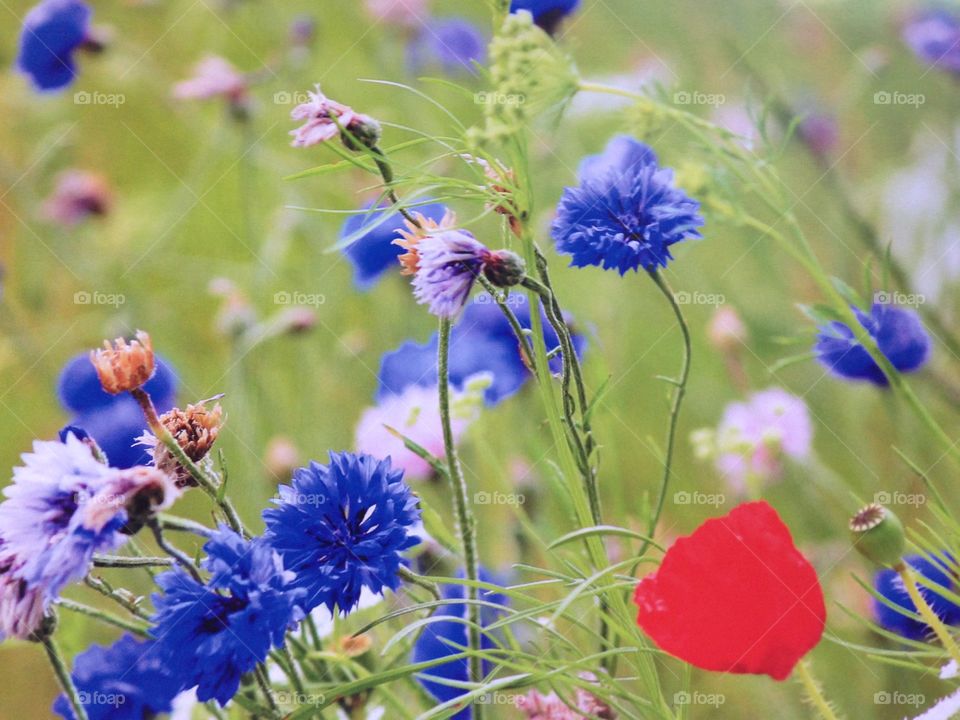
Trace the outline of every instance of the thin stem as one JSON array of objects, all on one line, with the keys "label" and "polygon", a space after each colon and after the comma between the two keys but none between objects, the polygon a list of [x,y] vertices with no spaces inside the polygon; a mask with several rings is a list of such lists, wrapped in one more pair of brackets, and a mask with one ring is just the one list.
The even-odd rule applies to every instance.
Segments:
[{"label": "thin stem", "polygon": [[80,700],[79,694],[59,650],[52,637],[46,637],[43,641],[47,656],[58,680],[66,696],[76,720],[88,720],[88,715]]},{"label": "thin stem", "polygon": [[421,227],[421,223],[402,206],[394,188],[394,176],[392,168],[383,152],[378,146],[374,146],[371,150],[373,159],[384,181],[388,196],[391,201],[396,207],[403,218],[416,227]]},{"label": "thin stem", "polygon": [[133,622],[99,609],[65,598],[59,598],[56,602],[60,607],[92,617],[103,622],[128,631],[143,637],[149,637],[149,633],[147,628],[137,623]]},{"label": "thin stem", "polygon": [[255,669],[254,674],[258,685],[267,702],[272,714],[273,718],[280,718],[282,714],[273,692],[271,688],[268,675],[263,663],[258,663]]},{"label": "thin stem", "polygon": [[[281,653],[287,667],[283,668],[296,691],[303,695],[305,691],[303,683],[298,672],[296,662],[290,649],[289,643],[285,643],[281,650]],[[282,668],[284,663],[280,663]]]},{"label": "thin stem", "polygon": [[[465,564],[466,578],[471,581],[466,588],[468,631],[468,645],[471,653],[469,661],[469,680],[478,684],[482,678],[482,664],[478,653],[480,649],[480,609],[477,603],[478,595],[476,584],[479,580],[479,562],[475,531],[475,520],[469,500],[467,484],[463,474],[454,440],[451,421],[449,383],[449,348],[451,328],[451,320],[442,317],[439,324],[438,365],[439,409],[441,417],[446,459],[449,467],[449,477],[457,526],[460,535]],[[482,720],[482,704],[475,706],[474,715],[478,720]]]},{"label": "thin stem", "polygon": [[85,584],[105,597],[111,599],[132,614],[144,620],[150,620],[150,614],[138,605],[136,596],[125,590],[116,590],[103,578],[87,575],[84,580]]},{"label": "thin stem", "polygon": [[683,356],[680,376],[676,381],[670,413],[666,442],[663,474],[657,502],[646,533],[647,537],[638,555],[643,555],[649,546],[662,513],[671,477],[672,461],[680,409],[685,393],[690,371],[691,359],[691,338],[687,323],[670,285],[660,272],[653,270],[648,273],[670,305],[680,327],[683,339]]},{"label": "thin stem", "polygon": [[164,536],[160,525],[156,518],[151,518],[147,523],[151,530],[155,540],[160,548],[169,555],[182,567],[187,570],[190,574],[198,583],[203,584],[203,579],[192,559],[182,551],[167,542]]},{"label": "thin stem", "polygon": [[810,701],[817,710],[823,720],[839,720],[837,715],[823,694],[820,686],[813,674],[809,661],[805,660],[801,660],[796,669],[798,678],[804,688],[806,694]]},{"label": "thin stem", "polygon": [[960,648],[947,628],[919,590],[912,568],[906,563],[901,560],[894,568],[900,577],[910,598],[923,620],[933,631],[944,648],[955,662],[960,663]]},{"label": "thin stem", "polygon": [[435,600],[441,600],[441,594],[436,584],[424,578],[406,567],[401,565],[398,573],[401,579],[422,588],[426,590],[432,595]]},{"label": "thin stem", "polygon": [[158,517],[161,529],[184,532],[189,532],[207,538],[213,534],[212,530],[206,526],[188,519],[164,514],[160,513]]},{"label": "thin stem", "polygon": [[134,557],[103,555],[96,555],[93,559],[93,563],[95,567],[106,568],[129,568],[152,567],[170,567],[173,563],[172,558],[160,557]]},{"label": "thin stem", "polygon": [[535,374],[535,360],[528,336],[515,314],[508,304],[509,296],[502,293],[482,274],[476,274],[477,279],[485,289],[497,303],[520,344],[523,359]]}]

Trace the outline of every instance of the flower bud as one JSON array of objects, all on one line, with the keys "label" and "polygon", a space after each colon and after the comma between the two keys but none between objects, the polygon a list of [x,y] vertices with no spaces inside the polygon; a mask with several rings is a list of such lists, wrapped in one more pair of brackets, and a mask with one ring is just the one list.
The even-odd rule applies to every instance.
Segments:
[{"label": "flower bud", "polygon": [[496,287],[507,288],[518,285],[526,275],[526,262],[514,252],[503,249],[489,254],[485,261],[483,269],[484,276]]},{"label": "flower bud", "polygon": [[90,358],[96,370],[103,389],[107,392],[114,395],[139,389],[152,377],[155,371],[155,360],[151,340],[148,334],[142,331],[137,331],[136,338],[128,344],[123,338],[117,338],[112,346],[108,341],[104,341],[104,349],[91,351]]},{"label": "flower bud", "polygon": [[377,146],[382,132],[380,124],[373,119],[365,116],[357,116],[357,120],[351,123],[341,134],[342,144],[351,151],[359,151],[365,147],[371,149]]},{"label": "flower bud", "polygon": [[[174,409],[160,416],[160,421],[168,430],[192,462],[199,462],[207,455],[218,437],[219,431],[223,424],[223,411],[219,404],[208,410],[202,402],[195,405],[188,405],[186,410]],[[142,440],[151,447],[155,466],[174,477],[178,487],[192,486],[196,484],[188,470],[183,468],[167,447],[161,443],[153,435],[147,435]]]},{"label": "flower bud", "polygon": [[872,503],[859,510],[851,519],[849,525],[854,545],[860,553],[877,564],[884,566],[892,566],[899,563],[905,551],[905,539],[903,526],[898,518],[887,508],[876,503]]}]

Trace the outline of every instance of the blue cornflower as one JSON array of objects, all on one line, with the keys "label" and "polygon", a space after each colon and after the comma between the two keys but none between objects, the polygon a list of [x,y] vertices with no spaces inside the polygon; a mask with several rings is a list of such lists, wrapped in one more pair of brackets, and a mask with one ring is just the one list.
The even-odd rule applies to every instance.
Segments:
[{"label": "blue cornflower", "polygon": [[[884,604],[879,599],[873,599],[874,617],[882,627],[909,639],[923,640],[929,637],[932,631],[926,624],[911,617],[906,616]],[[956,579],[948,567],[947,560],[941,557],[930,558],[918,555],[905,557],[911,568],[928,580],[956,593]],[[892,569],[881,569],[875,574],[874,583],[875,590],[887,600],[911,613],[916,614],[916,608],[909,596],[898,573]],[[944,598],[932,590],[918,585],[921,594],[937,615],[947,624],[960,624],[960,607]]]},{"label": "blue cornflower", "polygon": [[88,38],[90,19],[92,15],[92,9],[83,0],[44,0],[29,11],[24,20],[20,38],[20,48],[17,60],[18,69],[28,75],[37,89],[43,91],[63,89],[75,79],[76,67],[73,54]]},{"label": "blue cornflower", "polygon": [[178,670],[184,688],[197,687],[197,696],[203,702],[214,698],[223,706],[236,694],[242,676],[266,658],[271,648],[283,646],[286,630],[303,617],[299,607],[304,591],[292,586],[293,573],[284,569],[280,557],[262,540],[248,540],[222,525],[203,547],[207,555],[202,567],[212,575],[205,584],[198,582],[180,566],[158,576],[155,581],[164,593],[152,595],[156,611],[152,633],[157,639],[157,650],[164,663]]},{"label": "blue cornflower", "polygon": [[521,11],[527,11],[531,13],[536,24],[550,34],[554,34],[561,21],[567,16],[577,10],[581,0],[512,0],[509,12],[514,13]]},{"label": "blue cornflower", "polygon": [[[395,212],[384,218],[385,210],[381,209],[370,211],[371,203],[363,207],[364,212],[351,216],[345,223],[341,232],[341,238],[349,238],[365,228],[370,227],[369,231],[344,248],[343,252],[354,267],[354,282],[360,290],[369,290],[384,273],[396,267],[397,257],[404,251],[393,242],[400,238],[400,230],[404,228],[404,222],[400,213]],[[430,203],[417,207],[417,211],[429,219],[439,222],[447,212],[446,207],[439,203]]]},{"label": "blue cornflower", "polygon": [[[171,711],[172,701],[183,687],[172,668],[164,664],[153,640],[137,640],[129,635],[124,635],[110,647],[92,646],[75,658],[72,676],[89,720],[107,720],[151,718]],[[54,703],[53,710],[68,720],[75,717],[65,696],[61,695]]]},{"label": "blue cornflower", "polygon": [[[68,425],[82,430],[95,440],[114,467],[127,468],[151,462],[146,448],[136,442],[146,429],[146,424],[141,408],[129,394],[112,395],[103,390],[95,368],[91,362],[88,353],[74,356],[64,367],[57,382],[58,397],[65,409],[74,414]],[[158,411],[163,414],[174,407],[177,382],[176,377],[169,364],[158,357],[154,376],[143,387],[151,396]]]},{"label": "blue cornflower", "polygon": [[[858,308],[853,309],[860,323],[875,340],[880,351],[899,372],[907,373],[920,369],[929,359],[931,341],[917,314],[913,311],[881,303],[873,303],[869,316]],[[820,328],[814,350],[819,363],[837,375],[850,380],[866,380],[879,386],[886,386],[888,381],[880,368],[864,347],[857,342],[851,329],[838,320]]]},{"label": "blue cornflower", "polygon": [[954,73],[960,73],[960,21],[956,16],[941,10],[923,14],[909,21],[903,29],[903,39],[919,59],[928,65]]},{"label": "blue cornflower", "polygon": [[378,594],[386,587],[395,590],[399,587],[398,571],[403,561],[402,552],[421,541],[412,532],[420,517],[417,500],[403,479],[402,471],[392,469],[390,460],[379,460],[367,454],[329,452],[329,466],[313,462],[295,472],[290,486],[281,486],[275,507],[263,512],[267,529],[263,540],[279,553],[287,567],[296,573],[294,585],[305,592],[304,609],[308,611],[322,604],[332,612],[348,613],[357,606],[363,586]]},{"label": "blue cornflower", "polygon": [[124,508],[108,506],[94,500],[98,492],[115,486],[120,471],[106,466],[96,460],[88,446],[71,434],[62,442],[35,441],[32,452],[22,455],[23,465],[14,468],[13,483],[2,491],[7,498],[0,506],[0,531],[5,551],[17,558],[17,574],[29,588],[41,588],[46,600],[53,600],[66,585],[83,577],[89,569],[94,553],[115,550],[127,539],[120,531],[127,519]]},{"label": "blue cornflower", "polygon": [[[459,388],[467,378],[478,373],[488,372],[493,374],[493,383],[486,389],[485,398],[488,405],[495,405],[516,393],[531,376],[530,372],[521,355],[518,341],[500,309],[489,295],[482,294],[469,304],[451,334],[449,369],[451,385]],[[438,380],[436,364],[438,337],[436,332],[426,344],[419,344],[409,341],[383,356],[379,374],[378,401],[392,394],[400,394],[408,385],[434,386]],[[522,327],[531,328],[531,317],[527,297],[523,294],[510,294],[509,303]],[[560,344],[556,334],[546,321],[545,313],[541,305],[540,309],[546,346],[550,350]],[[582,335],[574,334],[573,338],[578,354],[586,347],[586,340]],[[551,371],[558,374],[562,368],[562,357],[556,356],[550,360]]]},{"label": "blue cornflower", "polygon": [[466,73],[477,74],[476,64],[482,65],[485,61],[487,41],[480,29],[470,21],[458,18],[447,18],[429,21],[412,41],[408,47],[408,62],[413,72],[418,73],[429,67],[438,66],[447,76]]},{"label": "blue cornflower", "polygon": [[[462,653],[468,644],[466,618],[466,604],[462,602],[453,602],[440,607],[433,612],[432,619],[417,639],[412,650],[412,663],[423,663]],[[417,677],[418,681],[431,696],[441,703],[455,699],[468,691],[445,682],[467,683],[469,679],[469,662],[467,658],[458,658],[423,670]],[[502,606],[508,604],[505,596],[490,590],[480,590],[477,598],[482,602]],[[484,628],[494,623],[502,612],[496,608],[483,605],[480,612],[480,625]],[[449,585],[442,591],[445,600],[461,600],[466,596],[463,585]],[[468,706],[451,716],[452,720],[469,720],[472,716],[472,709]],[[481,637],[481,648],[488,650],[498,646],[490,635],[484,633]],[[488,572],[481,568],[480,580],[489,584],[497,584],[497,580]],[[492,664],[484,660],[483,665],[484,674],[491,672]],[[457,577],[463,577],[462,571]]]},{"label": "blue cornflower", "polygon": [[673,184],[673,171],[659,167],[656,155],[650,147],[627,136],[612,139],[602,154],[583,159],[578,174],[579,186],[564,189],[552,228],[552,234],[559,252],[572,255],[572,266],[581,267],[591,265],[618,270],[621,275],[641,267],[649,271],[666,266],[672,258],[669,246],[686,239],[701,237],[696,228],[703,225],[698,204]]}]

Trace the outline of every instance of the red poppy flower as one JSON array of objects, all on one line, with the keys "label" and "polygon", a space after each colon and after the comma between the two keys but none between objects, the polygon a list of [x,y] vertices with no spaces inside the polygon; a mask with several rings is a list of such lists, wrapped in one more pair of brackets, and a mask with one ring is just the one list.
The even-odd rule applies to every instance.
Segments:
[{"label": "red poppy flower", "polygon": [[706,521],[692,535],[677,540],[666,553],[659,569],[639,582],[633,598],[639,607],[638,624],[662,650],[702,669],[745,674],[766,674],[780,681],[786,678],[800,659],[821,640],[826,614],[823,595],[815,570],[795,546],[789,531],[773,508],[764,501],[742,504],[725,516]]}]

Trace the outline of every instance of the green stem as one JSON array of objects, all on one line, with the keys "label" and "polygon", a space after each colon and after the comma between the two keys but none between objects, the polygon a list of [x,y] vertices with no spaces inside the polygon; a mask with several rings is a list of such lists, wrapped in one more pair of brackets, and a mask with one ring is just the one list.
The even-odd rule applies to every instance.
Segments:
[{"label": "green stem", "polygon": [[804,688],[806,694],[811,703],[817,710],[820,716],[824,720],[838,720],[838,717],[829,703],[824,696],[820,686],[813,674],[809,661],[803,659],[797,666],[796,672],[799,680]]},{"label": "green stem", "polygon": [[421,227],[421,224],[417,218],[410,214],[408,210],[400,205],[400,201],[394,189],[394,176],[392,168],[383,152],[378,146],[374,146],[371,150],[372,157],[380,173],[385,185],[389,199],[398,210],[402,217],[415,227]]},{"label": "green stem", "polygon": [[47,656],[58,680],[66,696],[76,720],[88,720],[88,715],[80,700],[79,694],[75,686],[65,663],[52,637],[47,637],[43,641]]},{"label": "green stem", "polygon": [[509,296],[500,292],[483,274],[477,274],[477,279],[484,288],[497,303],[518,340],[524,361],[529,364],[531,371],[535,373],[535,361],[527,333],[524,329],[513,311],[509,306],[508,301]]},{"label": "green stem", "polygon": [[955,662],[960,663],[960,649],[949,630],[929,604],[918,588],[913,570],[905,562],[901,561],[894,568],[900,577],[907,592],[917,611],[924,621],[933,631],[944,648]]},{"label": "green stem", "polygon": [[401,565],[398,573],[401,579],[424,589],[428,591],[436,601],[441,599],[441,594],[436,584],[415,573],[408,568]]},{"label": "green stem", "polygon": [[258,663],[255,669],[254,674],[258,685],[265,698],[274,718],[280,718],[282,714],[273,692],[270,686],[269,678],[265,667],[262,663]]},{"label": "green stem", "polygon": [[156,518],[152,518],[147,522],[159,547],[178,563],[182,567],[199,583],[203,585],[203,580],[193,560],[182,551],[177,548],[166,541],[159,523]]},{"label": "green stem", "polygon": [[84,580],[85,584],[92,589],[115,602],[132,614],[144,620],[150,620],[150,614],[139,606],[136,596],[125,590],[119,591],[114,589],[107,581],[100,577],[94,577],[88,574]]},{"label": "green stem", "polygon": [[[449,388],[449,351],[451,320],[442,317],[439,324],[438,369],[439,410],[441,416],[445,455],[449,468],[449,477],[457,526],[460,535],[465,564],[465,574],[470,583],[466,588],[468,631],[468,645],[471,653],[469,663],[469,680],[478,684],[482,679],[481,659],[478,653],[480,648],[480,609],[477,603],[478,595],[476,584],[479,580],[479,561],[475,531],[475,520],[469,500],[468,490],[455,445],[451,422]],[[482,704],[475,706],[474,717],[481,720]]]},{"label": "green stem", "polygon": [[65,598],[59,598],[56,602],[58,606],[96,619],[103,622],[128,631],[142,637],[149,637],[148,629],[142,625],[117,616],[105,611]]},{"label": "green stem", "polygon": [[102,555],[98,555],[93,557],[93,563],[95,567],[106,568],[128,568],[151,567],[170,567],[173,563],[173,559],[164,557],[133,557]]},{"label": "green stem", "polygon": [[654,512],[648,525],[647,536],[639,555],[643,555],[649,546],[663,510],[671,476],[673,454],[680,409],[686,390],[691,364],[691,341],[689,328],[670,285],[660,272],[653,270],[648,273],[669,303],[680,327],[683,339],[683,357],[680,376],[675,383],[667,433],[663,473],[657,501]]}]

